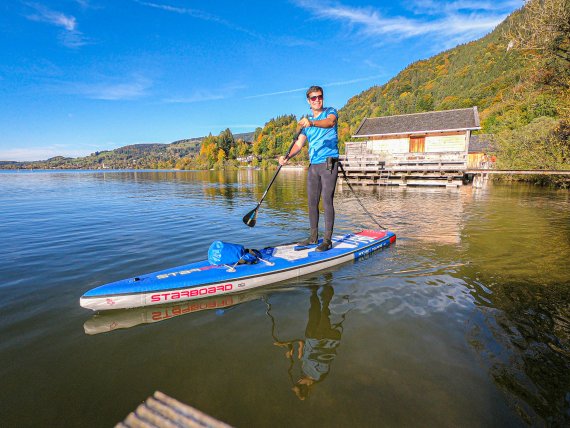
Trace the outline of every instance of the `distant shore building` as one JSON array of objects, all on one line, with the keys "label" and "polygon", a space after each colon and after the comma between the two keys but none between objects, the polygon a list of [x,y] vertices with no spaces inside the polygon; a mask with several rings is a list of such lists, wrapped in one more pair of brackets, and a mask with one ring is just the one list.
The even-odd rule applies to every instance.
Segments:
[{"label": "distant shore building", "polygon": [[365,184],[414,185],[461,185],[468,163],[469,144],[472,132],[480,129],[479,115],[476,107],[461,109],[369,118],[365,118],[353,136],[356,141],[346,142],[344,160],[348,174]]}]

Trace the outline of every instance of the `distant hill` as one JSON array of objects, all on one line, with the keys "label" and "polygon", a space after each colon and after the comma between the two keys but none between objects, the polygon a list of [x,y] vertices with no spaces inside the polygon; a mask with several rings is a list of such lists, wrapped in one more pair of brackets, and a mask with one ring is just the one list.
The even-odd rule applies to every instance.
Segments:
[{"label": "distant hill", "polygon": [[[193,156],[199,153],[202,142],[206,137],[177,140],[169,144],[161,144],[157,143],[128,145],[112,150],[98,151],[84,157],[72,158],[60,156],[53,157],[46,160],[28,162],[0,161],[0,169],[17,169],[21,168],[28,169],[32,168],[37,169],[113,169],[136,168],[155,168],[160,167],[171,168],[174,163],[181,158]],[[253,141],[254,132],[234,134],[235,140],[242,140],[249,143]]]}]

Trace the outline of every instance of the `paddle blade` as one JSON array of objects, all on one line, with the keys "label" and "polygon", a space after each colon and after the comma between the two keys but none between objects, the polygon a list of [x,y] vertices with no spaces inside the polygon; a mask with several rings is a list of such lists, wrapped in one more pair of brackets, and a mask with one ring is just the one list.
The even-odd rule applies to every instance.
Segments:
[{"label": "paddle blade", "polygon": [[256,208],[248,213],[243,217],[243,221],[246,225],[250,227],[254,227],[256,223],[257,211],[257,206]]}]

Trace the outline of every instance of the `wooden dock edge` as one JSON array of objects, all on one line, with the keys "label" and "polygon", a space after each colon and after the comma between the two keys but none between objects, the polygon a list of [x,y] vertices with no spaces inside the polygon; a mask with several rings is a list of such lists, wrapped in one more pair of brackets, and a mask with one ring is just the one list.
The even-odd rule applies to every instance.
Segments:
[{"label": "wooden dock edge", "polygon": [[153,396],[149,398],[126,417],[125,420],[117,424],[115,428],[149,428],[153,427],[168,428],[177,428],[184,427],[193,428],[197,427],[204,428],[232,428],[231,426],[212,417],[157,390]]}]

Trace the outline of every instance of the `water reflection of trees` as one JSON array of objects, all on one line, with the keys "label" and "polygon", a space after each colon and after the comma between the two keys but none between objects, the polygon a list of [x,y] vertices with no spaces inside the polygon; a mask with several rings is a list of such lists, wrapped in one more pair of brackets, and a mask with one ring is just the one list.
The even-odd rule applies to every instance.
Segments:
[{"label": "water reflection of trees", "polygon": [[568,426],[570,422],[570,273],[567,267],[570,256],[568,203],[561,207],[548,191],[515,187],[503,190],[495,188],[492,200],[481,206],[462,231],[466,251],[464,256],[471,262],[457,273],[467,279],[472,287],[472,294],[484,317],[470,332],[469,341],[488,367],[495,382],[505,393],[523,420],[533,425],[545,422],[550,426]]},{"label": "water reflection of trees", "polygon": [[492,286],[492,294],[487,294],[484,299],[478,298],[478,302],[484,315],[483,324],[475,327],[470,331],[470,344],[477,350],[490,372],[497,385],[510,397],[514,407],[528,423],[535,425],[537,416],[552,426],[568,426],[570,417],[570,283],[554,285],[538,284],[507,280]]}]

